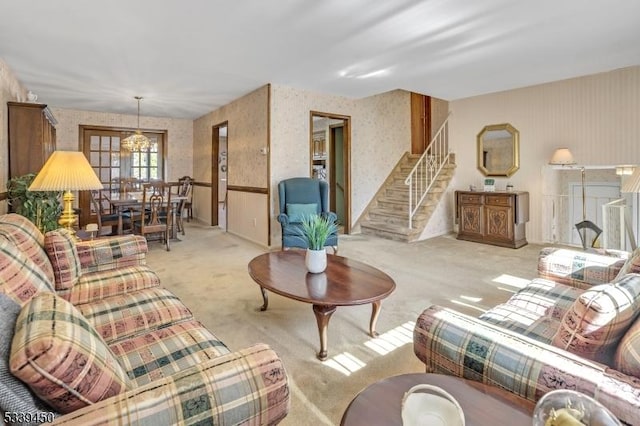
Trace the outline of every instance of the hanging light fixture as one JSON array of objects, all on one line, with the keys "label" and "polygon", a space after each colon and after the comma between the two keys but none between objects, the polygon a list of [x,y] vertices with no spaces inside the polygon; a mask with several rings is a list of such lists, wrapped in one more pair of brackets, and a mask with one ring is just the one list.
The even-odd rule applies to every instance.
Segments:
[{"label": "hanging light fixture", "polygon": [[122,140],[122,146],[126,149],[130,151],[146,150],[150,147],[151,143],[147,137],[143,135],[140,129],[140,102],[143,98],[140,96],[133,97],[136,99],[138,104],[137,108],[137,129],[133,134]]}]

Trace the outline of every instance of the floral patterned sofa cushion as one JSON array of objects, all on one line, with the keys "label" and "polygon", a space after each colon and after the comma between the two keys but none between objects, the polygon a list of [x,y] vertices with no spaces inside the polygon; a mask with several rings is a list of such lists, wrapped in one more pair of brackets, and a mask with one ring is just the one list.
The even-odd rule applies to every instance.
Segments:
[{"label": "floral patterned sofa cushion", "polygon": [[109,348],[95,330],[75,307],[65,300],[51,293],[40,293],[24,305],[16,321],[15,332],[12,343],[10,361],[11,372],[30,387],[35,394],[61,413],[67,413],[126,391],[131,387],[128,377]]}]

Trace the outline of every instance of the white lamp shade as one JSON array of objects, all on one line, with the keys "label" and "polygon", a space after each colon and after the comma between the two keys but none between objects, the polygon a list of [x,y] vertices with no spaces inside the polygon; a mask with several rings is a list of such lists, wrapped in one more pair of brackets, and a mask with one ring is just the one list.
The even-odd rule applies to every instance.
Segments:
[{"label": "white lamp shade", "polygon": [[636,168],[632,175],[625,179],[622,185],[620,192],[623,193],[640,193],[640,168]]},{"label": "white lamp shade", "polygon": [[54,151],[35,178],[29,188],[30,191],[55,191],[78,190],[95,190],[102,189],[103,186],[83,153],[75,151]]},{"label": "white lamp shade", "polygon": [[554,165],[571,165],[576,163],[573,156],[568,148],[558,148],[554,153],[552,157],[549,162],[549,164]]}]

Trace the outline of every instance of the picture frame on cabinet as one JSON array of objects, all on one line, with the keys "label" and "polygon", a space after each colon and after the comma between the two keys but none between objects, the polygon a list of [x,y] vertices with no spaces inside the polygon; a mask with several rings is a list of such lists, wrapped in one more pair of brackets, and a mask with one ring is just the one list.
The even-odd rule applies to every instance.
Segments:
[{"label": "picture frame on cabinet", "polygon": [[495,179],[488,178],[484,180],[484,191],[487,192],[495,192]]}]

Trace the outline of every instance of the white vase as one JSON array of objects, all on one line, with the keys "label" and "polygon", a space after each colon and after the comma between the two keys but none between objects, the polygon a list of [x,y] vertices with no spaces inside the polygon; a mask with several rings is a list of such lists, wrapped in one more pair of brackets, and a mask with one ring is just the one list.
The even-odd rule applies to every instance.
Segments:
[{"label": "white vase", "polygon": [[323,272],[326,268],[327,264],[327,256],[326,249],[323,248],[322,250],[315,250],[307,249],[305,259],[305,263],[307,270],[311,273],[319,273]]}]

